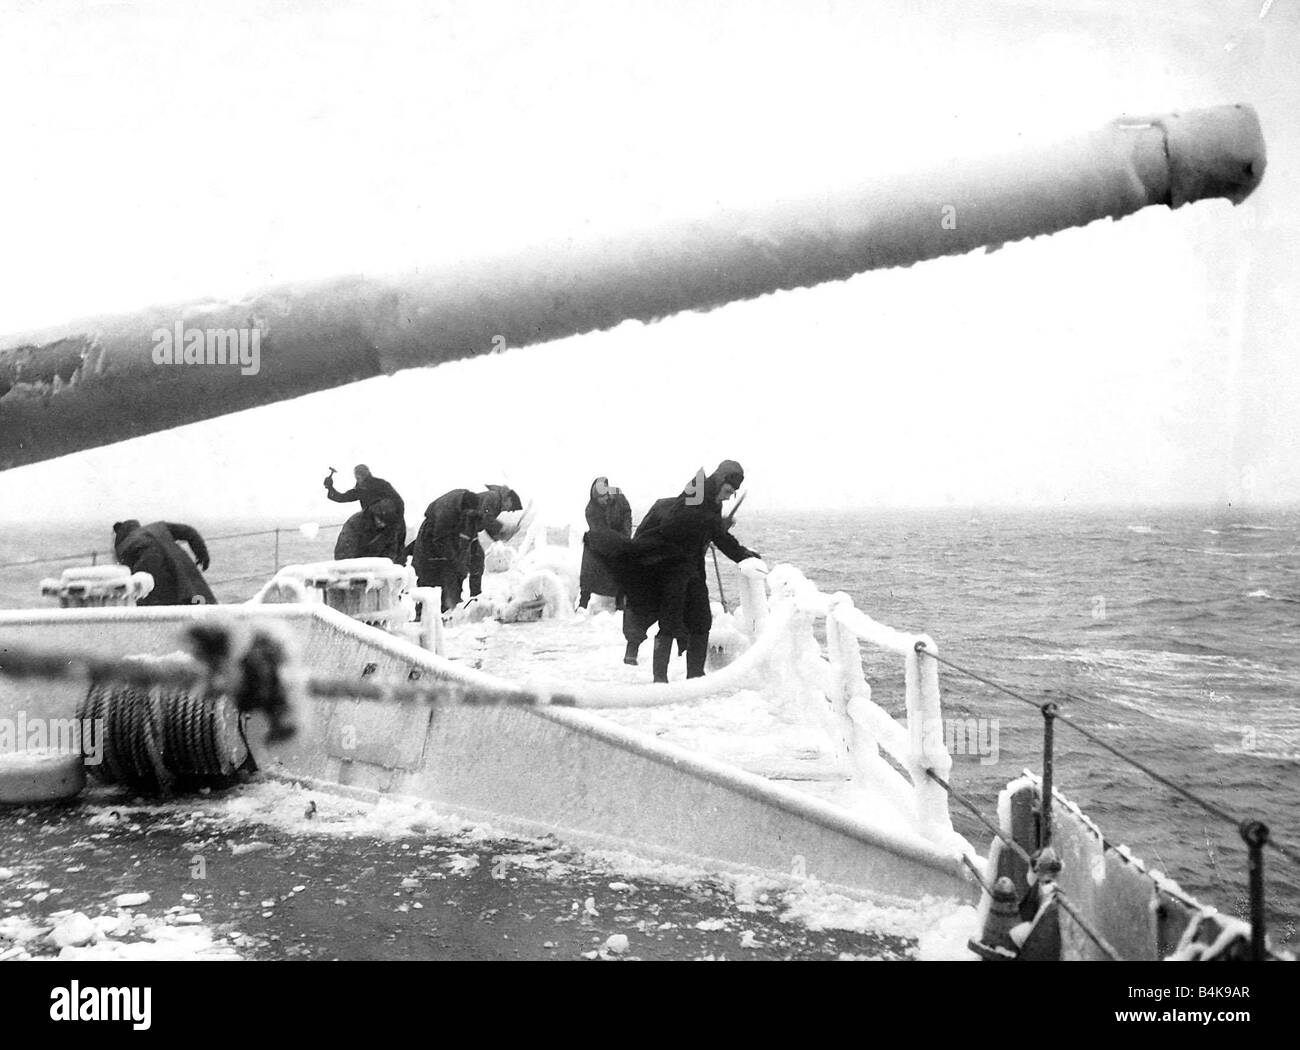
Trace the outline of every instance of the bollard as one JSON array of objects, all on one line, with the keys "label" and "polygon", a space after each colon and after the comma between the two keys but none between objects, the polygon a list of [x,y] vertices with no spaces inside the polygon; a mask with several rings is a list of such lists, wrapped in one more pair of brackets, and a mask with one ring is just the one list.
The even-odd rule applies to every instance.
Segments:
[{"label": "bollard", "polygon": [[1018,954],[1018,947],[1009,932],[1021,922],[1018,908],[1017,895],[1014,885],[1009,877],[1001,876],[996,880],[991,895],[991,905],[979,941],[969,940],[968,947],[985,960],[1008,960]]},{"label": "bollard", "polygon": [[1042,797],[1040,803],[1040,824],[1039,843],[1040,851],[1049,848],[1052,840],[1052,802],[1053,780],[1054,722],[1058,709],[1056,704],[1049,701],[1041,706],[1044,722]]},{"label": "bollard", "polygon": [[1269,838],[1269,828],[1258,820],[1246,820],[1239,827],[1239,832],[1249,851],[1248,869],[1251,924],[1251,957],[1253,961],[1263,961],[1267,958],[1265,930],[1263,858],[1263,848]]}]

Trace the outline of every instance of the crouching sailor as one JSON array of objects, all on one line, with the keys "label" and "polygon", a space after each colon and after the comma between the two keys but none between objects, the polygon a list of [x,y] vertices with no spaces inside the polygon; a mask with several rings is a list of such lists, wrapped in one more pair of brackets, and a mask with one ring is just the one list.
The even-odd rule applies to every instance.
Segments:
[{"label": "crouching sailor", "polygon": [[[502,512],[523,510],[522,501],[515,491],[504,485],[488,485],[486,490],[477,494],[480,514],[479,530],[493,542],[501,538],[505,529],[504,523],[497,519]],[[468,572],[470,597],[481,595],[485,556],[481,536],[476,536],[470,543]]]},{"label": "crouching sailor", "polygon": [[409,549],[420,587],[440,587],[442,591],[442,612],[448,612],[460,603],[465,577],[470,569],[471,544],[477,544],[476,536],[483,522],[478,495],[466,489],[454,489],[437,498],[426,509],[424,520],[414,541]]},{"label": "crouching sailor", "polygon": [[342,503],[358,501],[362,508],[345,522],[335,547],[334,556],[335,560],[364,557],[384,557],[400,564],[404,562],[406,531],[403,500],[392,485],[385,480],[373,477],[367,465],[359,464],[354,468],[355,487],[345,492],[336,491],[333,481],[333,469],[323,481],[330,501]]},{"label": "crouching sailor", "polygon": [[[130,519],[113,524],[115,554],[117,561],[134,572],[147,572],[155,579],[152,591],[137,602],[140,606],[159,605],[214,604],[217,600],[199,570],[207,570],[210,563],[209,553],[200,534],[188,525],[161,521],[142,526],[138,520]],[[193,561],[179,545],[178,541],[188,544],[195,554]]]}]

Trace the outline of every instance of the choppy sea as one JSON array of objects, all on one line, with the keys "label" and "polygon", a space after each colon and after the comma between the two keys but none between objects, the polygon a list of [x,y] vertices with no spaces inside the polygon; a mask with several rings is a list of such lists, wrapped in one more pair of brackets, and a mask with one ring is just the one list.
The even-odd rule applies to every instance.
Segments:
[{"label": "choppy sea", "polygon": [[[944,657],[1007,686],[1036,703],[1053,698],[1065,713],[1144,764],[1238,817],[1263,820],[1276,837],[1300,851],[1300,510],[964,510],[742,513],[735,534],[769,561],[795,563],[825,591],[845,590],[862,610],[883,623],[932,636]],[[1104,832],[1222,911],[1246,916],[1246,857],[1235,828],[1061,725],[1057,732],[1056,785],[1099,824]],[[953,783],[990,814],[998,788],[1025,768],[1041,770],[1042,717],[1035,708],[944,667],[941,682],[945,716],[976,723],[979,737],[954,756]],[[247,598],[276,565],[275,535],[211,539],[213,587],[222,601]],[[110,535],[105,527],[0,527],[0,564],[99,550],[102,563]],[[1300,951],[1300,868],[1272,850],[1265,855],[1271,935],[1281,945]],[[0,606],[39,606],[38,582],[70,562],[0,567]],[[279,534],[279,563],[327,559],[336,531],[324,528],[315,540],[290,527]],[[867,657],[875,699],[901,711],[901,676],[894,657]],[[283,522],[191,522],[210,537],[260,531]],[[957,829],[982,847],[989,835],[959,812]],[[722,586],[735,594],[735,577],[724,563]]]}]

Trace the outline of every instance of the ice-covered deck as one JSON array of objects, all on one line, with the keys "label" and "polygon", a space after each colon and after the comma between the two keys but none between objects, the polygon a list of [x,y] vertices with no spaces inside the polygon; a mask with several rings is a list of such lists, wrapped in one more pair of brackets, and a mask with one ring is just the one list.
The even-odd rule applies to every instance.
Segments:
[{"label": "ice-covered deck", "polygon": [[[873,801],[852,781],[835,754],[821,726],[811,723],[793,704],[776,702],[754,687],[724,688],[705,699],[654,707],[601,708],[592,713],[602,719],[710,757],[837,804],[853,812],[874,811]],[[623,664],[624,641],[618,613],[602,612],[511,625],[490,621],[449,628],[446,633],[446,655],[456,662],[516,680],[599,692],[601,687],[643,687],[649,680],[650,641],[642,646],[639,667]],[[670,682],[684,681],[684,660],[676,658],[670,670]]]},{"label": "ice-covered deck", "polygon": [[[659,686],[632,683],[646,671],[621,664],[621,637],[614,617],[563,618],[530,624],[466,624],[447,632],[448,659],[321,604],[157,609],[74,609],[0,613],[0,624],[11,644],[113,655],[166,653],[177,649],[184,626],[197,621],[277,622],[294,637],[309,673],[378,684],[446,681],[453,694],[432,690],[422,700],[387,692],[311,698],[304,730],[290,745],[258,754],[260,765],[317,786],[364,798],[402,797],[427,800],[441,811],[576,842],[634,850],[645,856],[796,877],[804,874],[878,899],[974,901],[975,887],[963,873],[962,854],[970,849],[952,835],[945,810],[939,826],[902,819],[916,807],[901,773],[888,769],[899,791],[863,792],[844,778],[850,753],[810,722],[809,711],[826,710],[830,679],[805,689],[789,675],[809,654],[792,645],[802,631],[793,604],[787,601],[737,659],[702,680]],[[34,688],[0,683],[0,714],[71,718],[79,696],[73,682]],[[456,702],[455,687],[518,693],[520,685],[538,690],[539,704]],[[908,747],[906,730],[884,715],[896,733],[890,743],[900,756]],[[562,694],[579,708],[546,703]]]}]

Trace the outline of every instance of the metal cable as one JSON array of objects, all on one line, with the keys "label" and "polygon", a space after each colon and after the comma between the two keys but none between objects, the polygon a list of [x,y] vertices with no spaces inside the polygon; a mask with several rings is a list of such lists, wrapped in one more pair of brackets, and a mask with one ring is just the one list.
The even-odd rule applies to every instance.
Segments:
[{"label": "metal cable", "polygon": [[[1159,774],[1083,727],[1058,711],[1054,716],[1056,720],[1064,723],[1091,741],[1161,784],[1175,791],[1235,828],[1240,829],[1244,822],[1178,784]],[[1010,689],[952,662],[927,649],[923,642],[917,642],[914,648],[916,652],[927,656],[963,675],[969,677],[1041,710],[1042,705]],[[1300,865],[1300,851],[1277,841],[1270,835],[1267,844],[1295,863]],[[1082,699],[1072,694],[1062,693],[1065,698],[1077,701]]]},{"label": "metal cable", "polygon": [[1032,866],[1032,859],[1025,849],[1004,833],[995,825],[980,813],[976,806],[931,769],[926,769],[926,774],[940,785],[949,795],[960,803],[966,808],[998,838],[1020,856],[1024,861]]},{"label": "metal cable", "polygon": [[961,859],[963,864],[969,869],[984,892],[991,898],[993,897],[993,891],[984,878],[982,874],[974,863],[970,859],[968,855],[963,854]]},{"label": "metal cable", "polygon": [[[0,570],[86,558],[96,558],[102,554],[110,554],[111,550],[94,550],[63,555],[22,560],[5,563],[0,563]],[[209,544],[226,540],[248,538],[266,535],[274,535],[280,532],[298,532],[298,526],[289,526],[270,529],[220,535],[206,538]],[[321,531],[328,529],[341,528],[344,523],[339,522],[318,526]]]},{"label": "metal cable", "polygon": [[1121,961],[1121,956],[1110,944],[1087,923],[1071,904],[1065,894],[1053,884],[1053,898],[1071,917],[1083,931],[1111,961]]}]

